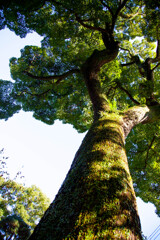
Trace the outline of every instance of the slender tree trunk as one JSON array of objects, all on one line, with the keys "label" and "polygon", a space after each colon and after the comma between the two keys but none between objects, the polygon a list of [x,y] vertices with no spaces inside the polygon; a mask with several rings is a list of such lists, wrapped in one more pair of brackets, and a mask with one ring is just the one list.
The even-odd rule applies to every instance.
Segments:
[{"label": "slender tree trunk", "polygon": [[142,239],[139,217],[137,211],[136,201],[127,161],[124,143],[125,134],[124,129],[124,119],[117,114],[106,114],[94,122],[91,128],[88,132],[79,149],[76,155],[70,170],[65,180],[54,201],[46,212],[29,240],[49,240],[76,239],[80,240],[105,239],[111,239],[138,240]]}]

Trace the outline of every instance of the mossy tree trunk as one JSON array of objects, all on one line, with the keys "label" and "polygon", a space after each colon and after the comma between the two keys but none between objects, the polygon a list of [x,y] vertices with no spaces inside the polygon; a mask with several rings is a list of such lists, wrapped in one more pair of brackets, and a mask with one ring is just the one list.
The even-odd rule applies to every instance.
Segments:
[{"label": "mossy tree trunk", "polygon": [[118,55],[118,45],[116,41],[113,49],[113,42],[110,51],[106,50],[100,51],[96,50],[87,60],[82,67],[82,71],[91,101],[92,101],[94,112],[94,119],[93,124],[82,143],[77,153],[70,169],[63,184],[58,193],[55,199],[46,212],[29,240],[49,240],[76,239],[80,240],[105,239],[111,239],[138,240],[142,239],[141,232],[140,222],[137,210],[135,195],[126,157],[125,146],[125,138],[133,127],[137,124],[143,122],[148,121],[149,117],[149,109],[146,107],[137,107],[130,109],[122,114],[112,113],[109,108],[106,97],[101,88],[98,76],[101,67],[106,63],[113,60]]},{"label": "mossy tree trunk", "polygon": [[141,239],[141,233],[139,217],[138,216],[134,190],[133,191],[132,181],[129,170],[125,151],[124,140],[123,119],[119,115],[113,114],[107,114],[95,121],[82,143],[76,155],[70,170],[61,188],[54,201],[46,212],[40,223],[36,228],[30,239],[46,240],[75,239],[125,239],[123,240],[132,239]]}]

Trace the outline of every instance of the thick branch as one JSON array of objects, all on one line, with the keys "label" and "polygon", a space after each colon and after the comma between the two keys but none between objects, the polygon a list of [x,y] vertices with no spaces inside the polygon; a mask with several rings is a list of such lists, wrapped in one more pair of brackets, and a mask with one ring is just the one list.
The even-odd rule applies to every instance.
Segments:
[{"label": "thick branch", "polygon": [[118,45],[115,41],[115,46],[114,50],[110,49],[105,49],[101,51],[95,50],[93,53],[82,66],[82,70],[86,85],[87,86],[89,95],[92,102],[94,111],[94,116],[96,120],[98,118],[101,111],[106,111],[108,110],[108,106],[105,98],[103,93],[102,92],[100,81],[98,75],[99,72],[102,66],[107,63],[115,59],[118,53]]},{"label": "thick branch", "polygon": [[27,71],[23,72],[28,76],[34,79],[46,81],[54,80],[58,80],[55,82],[57,84],[61,82],[62,80],[75,73],[79,73],[82,72],[78,69],[73,69],[71,70],[70,70],[60,75],[48,76],[44,77],[46,76],[36,76],[32,74]]},{"label": "thick branch", "polygon": [[124,1],[120,3],[119,7],[117,8],[116,12],[112,18],[112,29],[111,27],[112,31],[113,31],[115,24],[117,20],[118,16],[120,12],[126,4],[128,0],[124,0]]},{"label": "thick branch", "polygon": [[128,134],[129,134],[132,128],[138,124],[142,123],[143,124],[148,123],[152,123],[160,120],[160,104],[153,106],[136,106],[127,110],[128,111],[124,112],[123,119],[123,127],[125,135],[126,138]]},{"label": "thick branch", "polygon": [[134,64],[135,62],[134,61],[132,62],[121,64],[122,68],[124,66],[129,66]]}]

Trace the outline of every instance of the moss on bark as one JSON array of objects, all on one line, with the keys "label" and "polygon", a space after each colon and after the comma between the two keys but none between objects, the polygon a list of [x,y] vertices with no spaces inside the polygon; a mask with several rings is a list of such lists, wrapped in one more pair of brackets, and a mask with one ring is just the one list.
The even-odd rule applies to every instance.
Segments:
[{"label": "moss on bark", "polygon": [[129,171],[124,145],[124,134],[122,126],[122,121],[120,117],[113,114],[104,116],[95,122],[87,134],[81,146],[76,155],[70,170],[66,177],[66,178],[54,201],[46,212],[40,223],[36,228],[30,239],[44,240],[79,239],[87,240],[98,239],[122,239],[127,240],[142,239],[141,236],[140,224],[136,205],[135,196]]}]

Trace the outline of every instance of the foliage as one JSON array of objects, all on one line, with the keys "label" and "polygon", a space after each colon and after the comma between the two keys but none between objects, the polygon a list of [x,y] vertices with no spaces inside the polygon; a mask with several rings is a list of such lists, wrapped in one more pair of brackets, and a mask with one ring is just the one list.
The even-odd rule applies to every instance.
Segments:
[{"label": "foliage", "polygon": [[[127,139],[128,159],[130,166],[130,170],[132,174],[136,195],[142,198],[146,202],[153,202],[156,207],[156,212],[159,217],[160,215],[160,207],[159,203],[160,189],[160,174],[159,176],[160,168],[160,147],[159,124],[147,124],[149,125],[138,126],[132,131],[128,140]],[[134,139],[136,135],[136,140]]]},{"label": "foliage", "polygon": [[8,0],[6,1],[0,0],[0,30],[4,29],[7,26],[10,30],[14,31],[17,35],[20,35],[20,37],[25,37],[28,32],[30,32],[30,31],[26,24],[25,20],[24,11],[26,14],[26,12],[35,10],[42,6],[45,2],[45,0],[39,0],[29,1],[25,0],[21,1],[15,0]]},{"label": "foliage", "polygon": [[[11,73],[14,80],[14,86],[10,95],[11,99],[16,99],[24,111],[32,111],[34,117],[48,124],[53,124],[56,119],[63,120],[64,123],[70,123],[80,132],[86,131],[97,117],[103,115],[106,110],[108,115],[114,112],[123,115],[130,107],[137,106],[144,106],[151,107],[160,105],[159,69],[160,63],[160,50],[159,15],[160,7],[158,1],[142,0],[113,0],[80,0],[77,7],[77,0],[50,0],[26,13],[20,12],[20,22],[13,20],[11,26],[7,23],[9,27],[22,37],[28,32],[33,30],[44,37],[41,48],[34,46],[27,46],[21,50],[21,55],[18,59],[12,58],[10,62]],[[136,193],[145,201],[149,201],[155,204],[159,215],[159,198],[160,180],[158,175],[159,169],[159,122],[138,126],[134,128],[128,137],[126,146],[128,153],[130,167],[134,182]],[[11,10],[11,7],[4,7],[3,12]]]},{"label": "foliage", "polygon": [[[7,158],[3,157],[3,150],[1,150],[0,169],[0,223],[0,227],[3,231],[10,232],[7,234],[11,234],[11,230],[15,234],[23,234],[22,227],[27,231],[34,228],[37,223],[42,216],[45,210],[48,208],[50,201],[41,191],[40,189],[35,186],[27,187],[17,182],[19,178],[23,178],[21,172],[18,172],[13,180],[11,178],[8,172],[6,162]],[[13,228],[9,227],[13,226]],[[9,226],[7,224],[8,222]]]},{"label": "foliage", "polygon": [[5,218],[3,218],[0,222],[0,235],[1,239],[9,240],[10,239],[16,239],[27,240],[30,235],[30,228],[22,219],[22,218],[16,215],[12,215]]},{"label": "foliage", "polygon": [[20,104],[17,103],[16,99],[15,99],[10,95],[12,91],[13,87],[13,83],[12,82],[0,80],[0,119],[4,119],[6,120],[14,114],[18,112],[21,108]]}]

